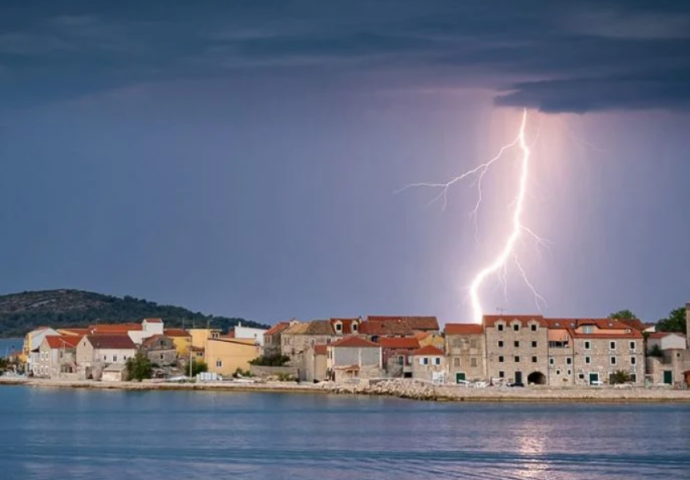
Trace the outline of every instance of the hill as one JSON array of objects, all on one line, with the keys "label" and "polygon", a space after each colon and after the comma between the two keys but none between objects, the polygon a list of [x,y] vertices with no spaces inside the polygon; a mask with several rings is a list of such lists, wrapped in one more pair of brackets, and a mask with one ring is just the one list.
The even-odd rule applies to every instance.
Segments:
[{"label": "hill", "polygon": [[166,327],[205,327],[210,320],[211,327],[226,330],[241,321],[244,326],[260,328],[269,328],[265,325],[239,318],[229,318],[196,313],[181,307],[165,305],[129,296],[123,298],[78,290],[51,290],[26,292],[0,296],[0,337],[12,337],[23,336],[29,331],[40,326],[63,327],[83,327],[98,323],[119,323],[140,321],[144,318],[163,318]]}]

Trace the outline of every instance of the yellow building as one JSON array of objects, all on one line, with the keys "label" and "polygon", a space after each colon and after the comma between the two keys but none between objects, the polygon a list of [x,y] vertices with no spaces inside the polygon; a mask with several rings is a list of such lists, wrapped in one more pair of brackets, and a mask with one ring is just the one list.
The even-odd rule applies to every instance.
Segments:
[{"label": "yellow building", "polygon": [[250,366],[249,361],[254,359],[260,356],[260,346],[256,345],[253,339],[211,338],[207,340],[205,352],[205,360],[208,366],[208,371],[219,374],[223,376],[231,376],[239,368],[244,371],[249,370]]},{"label": "yellow building", "polygon": [[423,348],[430,345],[440,349],[445,349],[445,340],[443,336],[439,334],[428,332],[416,332],[415,336],[419,342],[421,348]]},{"label": "yellow building", "polygon": [[192,335],[187,331],[183,329],[177,328],[164,329],[164,335],[172,340],[175,346],[179,358],[186,358],[189,354],[189,350],[192,343]]},{"label": "yellow building", "polygon": [[221,330],[217,329],[197,329],[193,328],[187,330],[191,336],[191,345],[196,348],[205,350],[207,346],[207,341],[212,338],[215,339],[219,338],[221,334]]}]

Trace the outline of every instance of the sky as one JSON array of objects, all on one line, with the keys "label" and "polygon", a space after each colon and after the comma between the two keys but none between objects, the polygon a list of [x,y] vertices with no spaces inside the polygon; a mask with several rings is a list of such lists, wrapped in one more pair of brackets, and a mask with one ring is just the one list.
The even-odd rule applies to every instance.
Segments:
[{"label": "sky", "polygon": [[511,257],[504,275],[487,278],[480,291],[486,314],[499,311],[579,318],[605,316],[618,309],[631,309],[643,320],[654,321],[690,301],[690,154],[690,4],[685,1],[590,0],[570,2],[488,0],[254,1],[4,1],[0,2],[0,293],[59,288],[75,288],[116,295],[130,295],[219,315],[238,316],[270,324],[280,320],[375,315],[437,315],[442,322],[471,322],[467,288],[477,271],[493,259],[507,238],[516,191],[520,151],[510,148],[481,181],[482,203],[475,217],[470,214],[478,199],[477,177],[452,185],[446,202],[431,202],[441,191],[431,188],[400,189],[413,182],[444,182],[488,160],[515,138],[523,109],[528,109],[527,134],[532,152],[523,222],[544,241],[523,234],[516,249],[521,267],[544,301],[537,301]]}]

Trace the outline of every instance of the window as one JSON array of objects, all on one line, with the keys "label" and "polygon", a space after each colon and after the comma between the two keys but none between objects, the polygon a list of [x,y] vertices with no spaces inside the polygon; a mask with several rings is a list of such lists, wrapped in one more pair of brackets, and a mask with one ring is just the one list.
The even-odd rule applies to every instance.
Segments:
[{"label": "window", "polygon": [[615,356],[611,356],[613,357],[610,357],[610,364],[612,365],[616,365],[617,363],[617,358]]},{"label": "window", "polygon": [[531,331],[535,332],[536,330],[537,332],[537,326],[536,324],[532,324],[531,327]]},{"label": "window", "polygon": [[498,324],[497,327],[498,331],[502,332],[503,330],[504,332],[504,325],[502,324]]},{"label": "window", "polygon": [[477,359],[475,358],[471,358],[471,362],[470,363],[471,367],[477,367]]},{"label": "window", "polygon": [[504,344],[505,343],[501,340],[502,341],[498,341],[498,346],[499,348],[503,348]]},{"label": "window", "polygon": [[578,375],[578,379],[583,380],[584,380],[585,377],[583,373],[581,373]]},{"label": "window", "polygon": [[532,341],[531,343],[531,347],[533,348],[537,348],[537,341]]},{"label": "window", "polygon": [[630,361],[631,365],[635,365],[636,363],[636,357],[632,356],[630,359]]},{"label": "window", "polygon": [[585,341],[584,344],[584,349],[586,350],[590,350],[591,348],[591,342],[589,341]]},{"label": "window", "polygon": [[498,358],[498,362],[501,363],[505,362],[504,361],[504,357],[503,356],[499,356]]},{"label": "window", "polygon": [[506,372],[502,371],[497,372],[499,373],[499,378],[505,378],[505,373]]},{"label": "window", "polygon": [[591,362],[591,358],[590,356],[586,356],[585,359],[585,364],[590,364]]},{"label": "window", "polygon": [[611,341],[610,344],[610,350],[615,350],[616,348],[616,343],[615,341]]},{"label": "window", "polygon": [[561,371],[560,370],[556,370],[556,375],[560,375],[561,373]]},{"label": "window", "polygon": [[555,359],[552,357],[550,357],[549,359],[549,363],[552,367],[555,363]]},{"label": "window", "polygon": [[520,330],[520,325],[516,323],[516,324],[513,325],[513,329],[516,333],[517,332]]},{"label": "window", "polygon": [[164,354],[161,353],[160,356],[160,360],[164,360]]},{"label": "window", "polygon": [[630,377],[630,382],[632,383],[636,383],[636,374],[631,374]]},{"label": "window", "polygon": [[434,365],[438,365],[437,366],[441,364],[441,358],[439,357],[435,357],[434,360]]},{"label": "window", "polygon": [[568,369],[567,371],[567,375],[569,376],[572,375],[572,370]]},{"label": "window", "polygon": [[[398,355],[397,360],[398,365],[404,365],[405,361],[405,360],[404,356],[399,356]],[[456,360],[458,360],[457,358]]]},{"label": "window", "polygon": [[454,365],[455,367],[459,367],[460,365],[460,358],[456,357],[454,359]]},{"label": "window", "polygon": [[223,363],[221,359],[217,359],[216,362],[216,367],[220,368],[221,367],[223,366]]},{"label": "window", "polygon": [[520,342],[518,341],[514,341],[514,346],[515,348],[519,348],[520,344]]},{"label": "window", "polygon": [[532,363],[537,363],[538,359],[537,356],[532,356]]},{"label": "window", "polygon": [[353,322],[352,327],[353,332],[357,332],[358,330],[358,324],[357,322]]},{"label": "window", "polygon": [[335,327],[336,332],[342,332],[342,325],[341,323],[337,323],[336,322]]},{"label": "window", "polygon": [[567,365],[571,365],[572,363],[572,357],[567,357],[566,359],[566,363]]},{"label": "window", "polygon": [[636,342],[634,341],[630,341],[629,344],[629,348],[631,351],[635,351],[636,349]]},{"label": "window", "polygon": [[105,354],[103,357],[103,361],[107,361],[107,357]]},{"label": "window", "polygon": [[583,327],[583,333],[586,334],[592,334],[593,332],[593,326],[589,325]]},{"label": "window", "polygon": [[519,356],[515,356],[514,359],[515,363],[519,363],[520,362],[520,358]]},{"label": "window", "polygon": [[420,364],[423,365],[428,365],[429,363],[429,359],[426,357],[424,357],[420,359]]}]

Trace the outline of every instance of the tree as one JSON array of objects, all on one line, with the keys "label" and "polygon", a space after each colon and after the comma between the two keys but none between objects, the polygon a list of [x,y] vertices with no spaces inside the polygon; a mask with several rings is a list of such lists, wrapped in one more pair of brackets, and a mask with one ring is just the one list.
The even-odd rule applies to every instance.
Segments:
[{"label": "tree", "polygon": [[626,310],[621,310],[617,312],[611,313],[608,317],[609,319],[622,320],[633,320],[638,318],[631,310],[625,309]]},{"label": "tree", "polygon": [[148,379],[152,377],[153,370],[151,362],[145,354],[138,352],[134,358],[130,358],[127,362],[127,369],[129,380],[136,380],[140,381],[144,379]]},{"label": "tree", "polygon": [[649,351],[647,355],[650,357],[663,357],[663,352],[658,344],[655,344]]},{"label": "tree", "polygon": [[197,361],[193,359],[192,362],[192,377],[194,377],[199,374],[203,372],[207,372],[208,371],[208,367],[206,363],[202,360]]},{"label": "tree", "polygon": [[626,371],[622,370],[618,370],[611,374],[610,381],[611,385],[628,383],[632,380],[630,374]]},{"label": "tree", "polygon": [[657,331],[668,332],[673,332],[686,333],[686,312],[684,306],[670,311],[668,318],[661,319],[657,322],[656,329]]},{"label": "tree", "polygon": [[284,366],[290,361],[290,357],[277,353],[271,355],[258,357],[248,362],[252,365],[259,366]]}]

